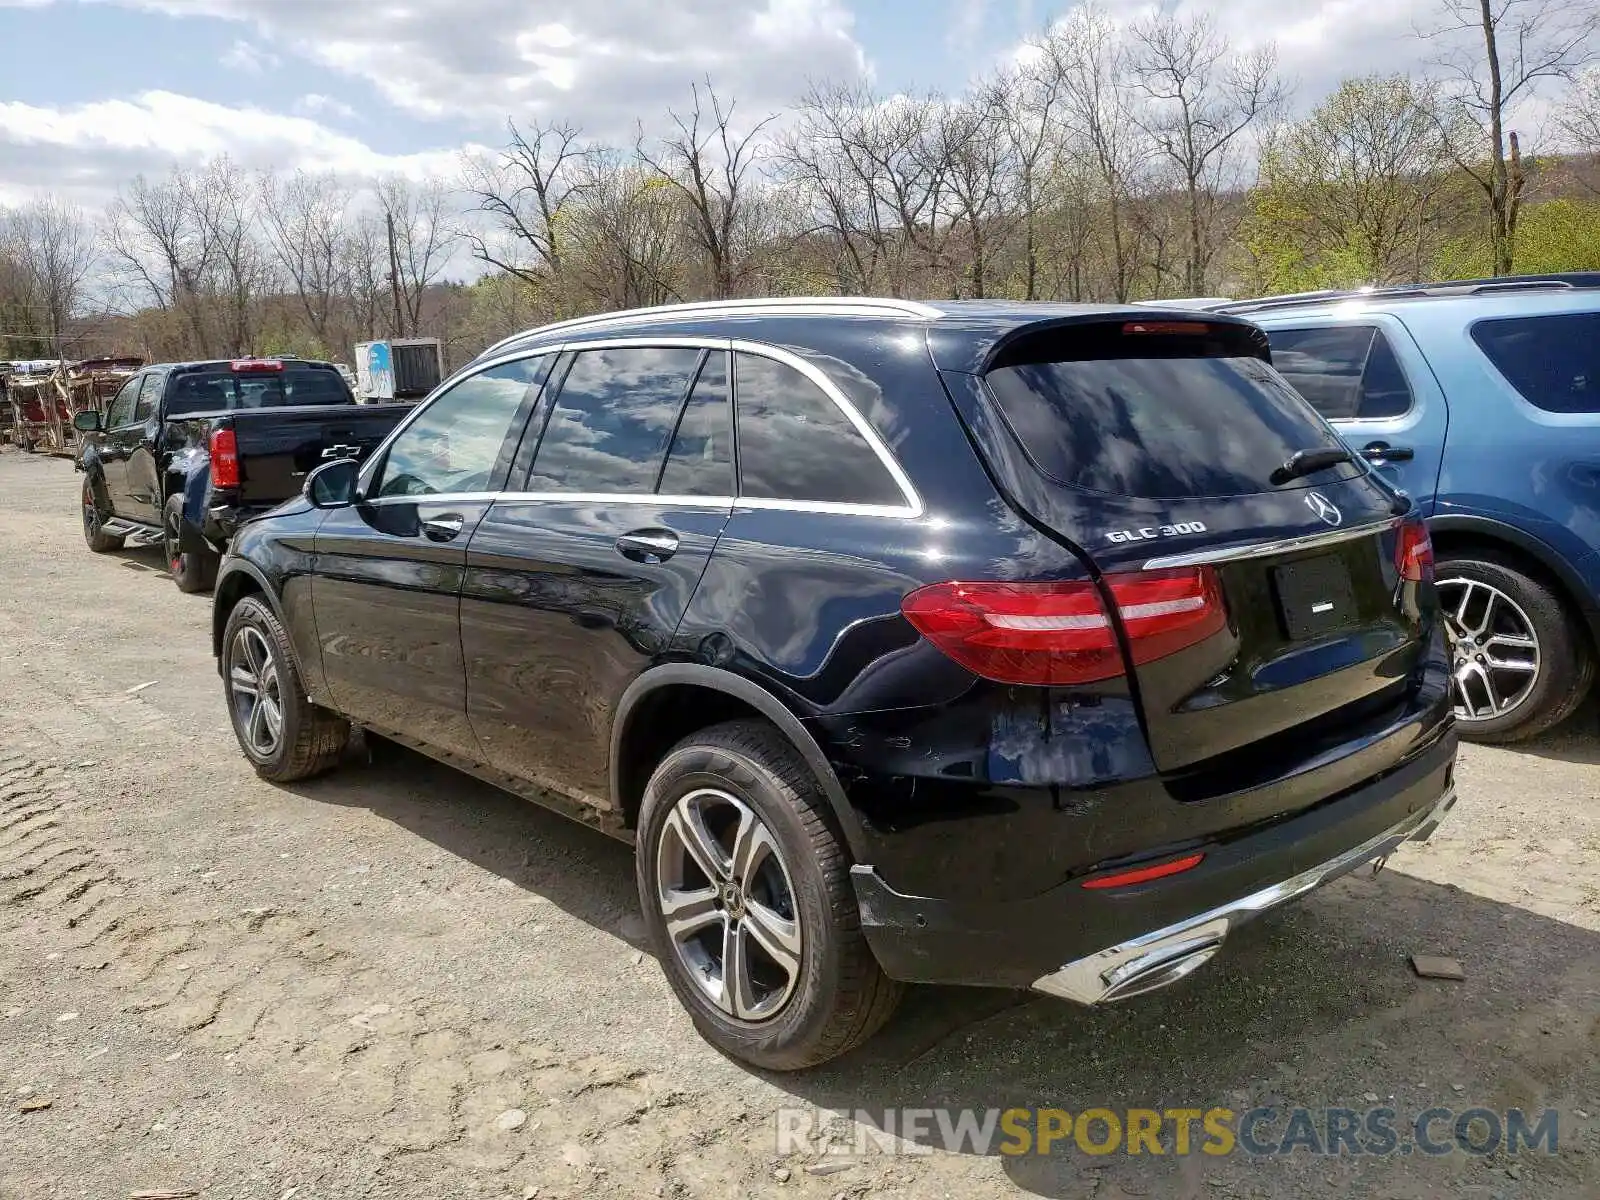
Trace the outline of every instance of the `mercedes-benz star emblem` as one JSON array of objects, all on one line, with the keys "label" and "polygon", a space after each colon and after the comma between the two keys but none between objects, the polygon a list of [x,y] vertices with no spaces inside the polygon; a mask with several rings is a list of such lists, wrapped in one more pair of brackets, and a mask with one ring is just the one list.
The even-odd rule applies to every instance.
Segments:
[{"label": "mercedes-benz star emblem", "polygon": [[1334,504],[1318,492],[1310,492],[1305,497],[1305,503],[1317,517],[1330,526],[1339,526],[1342,522],[1342,513]]}]

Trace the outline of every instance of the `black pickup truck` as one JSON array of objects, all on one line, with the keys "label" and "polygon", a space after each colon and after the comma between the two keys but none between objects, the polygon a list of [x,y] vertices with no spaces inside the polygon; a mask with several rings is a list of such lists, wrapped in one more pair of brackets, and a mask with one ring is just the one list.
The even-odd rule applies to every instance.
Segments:
[{"label": "black pickup truck", "polygon": [[332,364],[289,357],[151,365],[127,381],[102,413],[80,412],[73,422],[86,436],[77,467],[86,474],[82,494],[84,533],[90,549],[102,553],[122,547],[126,539],[162,544],[173,579],[184,592],[210,588],[222,553],[237,527],[299,493],[306,475],[326,460],[363,457],[376,447],[412,408],[410,404],[358,405],[347,383]]}]

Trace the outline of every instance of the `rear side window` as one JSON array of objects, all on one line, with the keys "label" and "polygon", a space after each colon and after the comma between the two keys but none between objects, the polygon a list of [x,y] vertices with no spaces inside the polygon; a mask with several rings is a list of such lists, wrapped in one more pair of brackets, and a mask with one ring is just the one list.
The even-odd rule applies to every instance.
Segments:
[{"label": "rear side window", "polygon": [[1270,335],[1274,366],[1324,417],[1331,420],[1392,418],[1404,415],[1413,403],[1410,388],[1389,340],[1380,328],[1369,325],[1273,330]]},{"label": "rear side window", "polygon": [[700,349],[677,347],[642,347],[586,351],[577,354],[556,398],[535,457],[526,491],[648,494],[653,492],[678,416],[703,354]]},{"label": "rear side window", "polygon": [[130,424],[133,418],[133,411],[138,394],[143,382],[142,378],[136,377],[124,385],[117,394],[107,410],[105,424],[108,429],[118,428]]},{"label": "rear side window", "polygon": [[904,506],[906,497],[866,439],[834,401],[815,382],[791,365],[756,354],[736,353],[735,382],[741,496],[802,502],[821,502],[884,506]]},{"label": "rear side window", "polygon": [[708,355],[683,411],[672,440],[657,492],[667,496],[733,497],[735,491],[731,444],[731,411],[729,403],[726,352],[718,351]]},{"label": "rear side window", "polygon": [[[1118,327],[1078,326],[1052,337],[1029,339],[1027,348],[986,374],[987,383],[1003,415],[1036,466],[1059,483],[1108,494],[1156,498],[1247,495],[1273,490],[1268,477],[1296,451],[1343,447],[1336,434],[1265,360],[1240,353],[1239,336],[1230,330],[1226,337],[1119,334]],[[1358,475],[1362,468],[1346,462],[1290,485],[1305,486]]]},{"label": "rear side window", "polygon": [[1471,336],[1490,361],[1525,400],[1544,410],[1559,413],[1600,413],[1600,312],[1483,320],[1472,326]]},{"label": "rear side window", "polygon": [[161,375],[150,375],[145,378],[139,393],[133,419],[137,422],[146,421],[155,409],[159,399],[164,379]]}]

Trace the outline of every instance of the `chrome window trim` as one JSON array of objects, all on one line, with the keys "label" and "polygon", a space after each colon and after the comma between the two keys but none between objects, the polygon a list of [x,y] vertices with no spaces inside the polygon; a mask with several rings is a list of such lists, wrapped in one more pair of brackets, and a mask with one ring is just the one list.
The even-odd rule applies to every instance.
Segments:
[{"label": "chrome window trim", "polygon": [[654,505],[665,507],[683,507],[696,506],[731,508],[738,502],[735,497],[725,496],[658,495],[651,493],[620,493],[533,491],[507,491],[496,496],[496,503],[509,505],[551,502],[573,502],[586,503]]},{"label": "chrome window trim", "polygon": [[[867,443],[897,486],[906,502],[904,506],[863,505],[850,502],[801,502],[775,498],[740,497],[741,502],[757,507],[766,507],[764,502],[770,499],[782,504],[801,503],[806,506],[802,511],[835,512],[834,505],[840,505],[853,511],[868,509],[879,515],[918,517],[925,511],[922,501],[910,479],[876,431],[839,387],[817,366],[801,356],[781,347],[736,338],[730,343],[733,351],[755,354],[789,365],[813,382],[842,412]],[[737,415],[737,390],[735,386],[735,411]]]},{"label": "chrome window trim", "polygon": [[[371,454],[358,480],[358,492],[362,497],[391,445],[437,398],[467,378],[508,363],[544,356],[587,350],[643,348],[697,348],[749,353],[788,365],[810,380],[842,413],[869,446],[902,494],[905,505],[878,505],[839,501],[805,501],[763,497],[736,497],[734,504],[751,509],[907,518],[921,517],[926,510],[920,495],[890,449],[863,414],[826,373],[804,357],[784,347],[733,337],[641,335],[576,341],[526,348],[467,366],[445,380],[409,414]],[[553,499],[647,503],[662,500],[652,493],[506,492],[497,495],[527,501]],[[416,503],[416,497],[373,497],[367,504],[394,498]],[[483,495],[463,492],[462,496]]]},{"label": "chrome window trim", "polygon": [[356,490],[357,498],[367,503],[377,503],[386,497],[367,498],[366,493],[379,464],[385,461],[388,449],[437,399],[460,382],[501,365],[557,353],[555,349],[543,348],[504,355],[491,361],[469,363],[439,383],[431,392],[416,403],[412,410],[369,455],[358,474]]},{"label": "chrome window trim", "polygon": [[378,507],[402,504],[440,504],[486,502],[495,502],[503,493],[488,491],[481,492],[449,492],[380,496],[360,501],[367,506]]},{"label": "chrome window trim", "polygon": [[1247,560],[1320,548],[1389,531],[1401,524],[1401,518],[1395,517],[1358,526],[1269,541],[1238,544],[1152,558],[1143,563],[1143,570],[1160,570]]}]

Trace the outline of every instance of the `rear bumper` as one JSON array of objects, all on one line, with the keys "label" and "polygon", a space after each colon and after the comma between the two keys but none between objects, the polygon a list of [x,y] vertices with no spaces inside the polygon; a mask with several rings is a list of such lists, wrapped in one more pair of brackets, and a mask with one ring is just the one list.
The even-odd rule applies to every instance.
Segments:
[{"label": "rear bumper", "polygon": [[1293,900],[1369,862],[1384,859],[1407,840],[1426,840],[1457,800],[1453,783],[1431,809],[1412,814],[1396,826],[1305,871],[1172,925],[1142,935],[1070,963],[1033,982],[1034,989],[1087,1005],[1130,997],[1176,982],[1204,964],[1220,950],[1227,935],[1236,927],[1269,910]]},{"label": "rear bumper", "polygon": [[1387,854],[1409,838],[1427,838],[1454,801],[1455,730],[1447,724],[1433,740],[1391,771],[1293,815],[1213,838],[1151,848],[1148,862],[1202,852],[1205,859],[1192,871],[1122,888],[1087,891],[1076,878],[1030,899],[1003,903],[955,902],[894,892],[870,865],[852,868],[864,933],[886,974],[905,981],[1035,988],[1090,1004],[1131,995],[1183,978],[1214,955],[1229,931],[1249,919]]},{"label": "rear bumper", "polygon": [[277,504],[259,504],[247,505],[235,503],[214,504],[208,506],[202,531],[207,540],[220,552],[232,538],[240,526],[271,511]]}]

